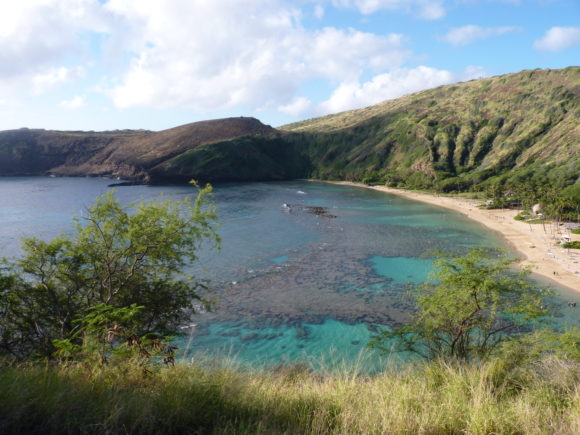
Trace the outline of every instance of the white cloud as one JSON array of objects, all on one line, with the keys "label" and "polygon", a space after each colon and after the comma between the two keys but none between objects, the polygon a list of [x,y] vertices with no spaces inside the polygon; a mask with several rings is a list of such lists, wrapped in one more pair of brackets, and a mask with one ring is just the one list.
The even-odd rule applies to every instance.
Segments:
[{"label": "white cloud", "polygon": [[435,20],[440,19],[444,17],[446,13],[442,3],[436,1],[432,2],[428,1],[424,1],[420,10],[420,15],[423,19],[430,20]]},{"label": "white cloud", "polygon": [[106,8],[115,14],[132,36],[131,46],[136,55],[120,83],[111,89],[110,94],[118,107],[187,107],[201,112],[239,107],[267,108],[290,105],[301,83],[312,78],[323,78],[338,82],[355,79],[365,70],[377,71],[400,66],[410,55],[402,35],[378,35],[347,29],[326,28],[318,31],[305,30],[300,24],[300,12],[282,0],[226,0],[210,2],[202,0],[175,0],[161,8],[156,0],[142,0],[136,9],[130,0],[110,0]]},{"label": "white cloud", "polygon": [[62,67],[51,68],[43,72],[33,75],[31,79],[34,94],[41,94],[45,92],[49,89],[55,86],[76,80],[84,75],[84,69],[81,67],[70,68]]},{"label": "white cloud", "polygon": [[548,30],[544,36],[534,42],[534,48],[546,51],[558,51],[580,44],[580,27],[553,27]]},{"label": "white cloud", "polygon": [[[201,113],[243,107],[252,110],[274,108],[296,113],[304,101],[295,99],[297,90],[304,81],[315,78],[329,80],[334,83],[357,79],[365,71],[378,72],[401,66],[411,55],[401,34],[380,35],[349,29],[326,28],[315,30],[305,29],[300,22],[303,13],[290,0],[173,0],[169,2],[150,0],[137,0],[24,0],[20,2],[0,2],[0,98],[30,93],[40,95],[52,88],[91,74],[90,66],[81,64],[96,54],[90,51],[97,41],[102,57],[95,62],[111,60],[106,56],[115,55],[117,60],[131,58],[120,70],[117,62],[111,76],[98,78],[98,82],[118,107],[191,108]],[[323,4],[315,4],[315,15],[322,17],[324,12]],[[97,32],[107,36],[95,38]],[[86,88],[77,92],[93,92]]]},{"label": "white cloud", "polygon": [[334,7],[342,8],[357,9],[361,14],[369,15],[377,12],[381,10],[402,10],[408,13],[416,14],[421,18],[428,20],[432,20],[439,19],[445,16],[444,0],[331,0]]},{"label": "white cloud", "polygon": [[411,93],[445,84],[468,80],[485,76],[483,69],[479,67],[469,67],[462,73],[453,73],[449,71],[432,68],[425,66],[420,66],[413,69],[400,68],[387,73],[377,75],[367,82],[362,83],[355,81],[343,82],[337,87],[328,100],[320,104],[318,108],[319,114],[329,114],[368,106]]},{"label": "white cloud", "polygon": [[492,27],[484,27],[473,25],[468,25],[452,29],[442,38],[446,41],[455,46],[461,46],[466,45],[476,40],[497,36],[510,32],[522,30],[520,28],[512,26]]},{"label": "white cloud", "polygon": [[410,56],[410,52],[404,48],[405,38],[400,34],[393,34],[382,36],[361,32],[351,29],[345,31],[334,28],[326,28],[321,31],[317,32],[306,38],[301,47],[303,59],[307,61],[308,69],[317,76],[342,81],[358,77],[364,69],[378,71],[399,66]]},{"label": "white cloud", "polygon": [[324,7],[323,7],[320,5],[316,5],[314,9],[314,14],[316,18],[321,19],[324,17],[325,12]]},{"label": "white cloud", "polygon": [[86,102],[83,96],[76,96],[69,100],[60,101],[59,106],[64,108],[67,109],[77,109],[86,106]]},{"label": "white cloud", "polygon": [[[460,80],[460,75],[424,66],[412,69],[401,68],[412,57],[405,36],[400,34],[378,34],[331,27],[314,30],[301,26],[303,8],[313,8],[315,17],[322,18],[332,5],[370,14],[380,11],[400,11],[428,19],[441,18],[445,13],[445,0],[315,0],[296,2],[289,0],[107,0],[22,0],[18,2],[0,2],[0,100],[22,93],[42,94],[53,87],[73,82],[82,77],[95,77],[88,60],[109,71],[109,76],[100,75],[85,89],[67,89],[74,98],[58,103],[62,108],[77,108],[86,105],[85,96],[99,88],[110,97],[117,107],[185,108],[196,110],[199,114],[237,109],[251,111],[275,110],[293,117],[315,110],[323,113],[364,106],[429,87]],[[305,96],[297,96],[302,84],[310,80],[319,80],[336,88],[328,100],[317,106]],[[123,63],[109,69],[107,53],[116,55]],[[361,77],[370,73],[375,75],[371,80],[361,83]]]},{"label": "white cloud", "polygon": [[292,117],[297,117],[305,113],[310,108],[312,104],[310,100],[304,97],[298,97],[288,104],[284,105],[278,106],[278,111]]},{"label": "white cloud", "polygon": [[455,82],[460,82],[472,80],[477,79],[482,79],[489,76],[483,67],[470,65],[466,67],[464,71],[460,73],[455,75],[456,79]]},{"label": "white cloud", "polygon": [[79,65],[64,67],[67,55],[80,55],[85,48],[82,36],[86,31],[103,31],[107,28],[101,6],[98,0],[28,0],[19,2],[5,1],[0,2],[0,83],[0,94],[17,93],[30,90],[38,94],[53,85],[65,82],[72,78]]}]

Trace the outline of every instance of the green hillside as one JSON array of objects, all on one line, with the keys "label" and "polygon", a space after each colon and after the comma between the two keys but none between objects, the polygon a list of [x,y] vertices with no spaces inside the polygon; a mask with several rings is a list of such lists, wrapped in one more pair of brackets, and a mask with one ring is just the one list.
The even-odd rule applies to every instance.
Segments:
[{"label": "green hillside", "polygon": [[301,143],[316,166],[312,177],[391,182],[391,184],[447,190],[466,190],[487,180],[508,179],[513,182],[529,178],[537,179],[550,178],[558,184],[570,184],[576,182],[580,172],[580,67],[572,67],[560,70],[535,70],[435,88],[366,108],[287,125],[279,129],[299,135],[290,141]]}]

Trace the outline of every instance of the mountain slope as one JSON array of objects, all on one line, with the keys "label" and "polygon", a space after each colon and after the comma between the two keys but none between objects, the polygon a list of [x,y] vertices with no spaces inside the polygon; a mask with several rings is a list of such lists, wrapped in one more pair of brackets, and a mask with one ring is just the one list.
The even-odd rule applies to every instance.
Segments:
[{"label": "mountain slope", "polygon": [[105,133],[63,132],[24,129],[0,132],[0,175],[36,175],[49,173],[59,175],[102,175],[137,179],[141,181],[148,181],[150,170],[184,152],[204,144],[229,140],[243,136],[270,135],[276,131],[253,118],[245,118],[241,117],[197,122],[158,132],[142,131],[109,132]]},{"label": "mountain slope", "polygon": [[313,160],[318,162],[316,176],[323,178],[347,178],[360,180],[366,177],[387,178],[431,186],[435,185],[450,190],[461,190],[490,177],[532,169],[542,172],[550,171],[571,178],[578,177],[580,170],[580,67],[571,67],[561,70],[544,70],[528,71],[431,89],[366,108],[287,125],[279,129],[308,137],[304,141]]},{"label": "mountain slope", "polygon": [[477,190],[492,182],[546,184],[562,187],[578,182],[580,171],[580,67],[570,67],[562,70],[534,70],[430,89],[366,108],[287,125],[276,130],[252,118],[232,118],[194,123],[159,132],[135,131],[93,133],[32,130],[16,130],[0,132],[0,175],[44,174],[71,175],[103,175],[128,178],[150,183],[183,182],[193,178],[204,181],[278,180],[309,177],[313,178],[384,182],[392,185],[448,191]]}]

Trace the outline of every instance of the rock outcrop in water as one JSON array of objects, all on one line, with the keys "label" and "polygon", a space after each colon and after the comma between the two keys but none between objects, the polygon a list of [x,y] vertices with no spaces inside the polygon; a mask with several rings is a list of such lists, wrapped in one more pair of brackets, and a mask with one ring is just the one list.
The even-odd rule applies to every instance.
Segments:
[{"label": "rock outcrop in water", "polygon": [[445,191],[466,190],[487,180],[510,176],[514,184],[520,179],[536,178],[538,183],[552,182],[561,187],[577,182],[580,171],[580,67],[570,67],[562,70],[535,70],[435,88],[365,108],[301,122],[274,129],[253,118],[233,118],[193,123],[160,132],[132,131],[94,133],[80,132],[62,132],[24,129],[0,132],[0,175],[36,175],[40,174],[108,176],[127,178],[147,183],[184,182],[193,178],[203,181],[246,181],[306,178],[389,181],[393,185],[435,188]]}]

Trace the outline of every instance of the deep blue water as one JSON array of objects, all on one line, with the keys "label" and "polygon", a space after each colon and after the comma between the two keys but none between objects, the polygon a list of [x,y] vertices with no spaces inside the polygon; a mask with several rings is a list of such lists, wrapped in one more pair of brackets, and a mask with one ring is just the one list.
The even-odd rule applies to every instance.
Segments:
[{"label": "deep blue water", "polygon": [[[195,316],[192,320],[195,325],[193,336],[178,339],[188,358],[198,353],[235,356],[242,362],[273,364],[293,362],[304,362],[316,366],[356,361],[360,356],[374,362],[377,357],[364,348],[377,324],[396,326],[406,321],[410,306],[406,293],[410,285],[425,282],[432,266],[432,261],[421,256],[429,248],[458,253],[475,246],[508,248],[500,237],[454,212],[372,190],[314,182],[296,182],[226,184],[214,186],[214,195],[221,225],[222,248],[220,253],[203,247],[198,263],[192,266],[194,273],[210,280],[212,290],[209,296],[217,299],[218,305],[214,312]],[[108,191],[111,180],[92,178],[61,178],[24,177],[20,178],[0,178],[0,256],[18,255],[19,239],[24,236],[52,237],[71,228],[73,216],[82,216],[97,196]],[[177,199],[196,193],[191,186],[126,186],[117,189],[117,196],[123,203],[160,197]],[[563,302],[580,298],[560,288],[561,297],[555,302],[563,307],[564,321],[578,325],[578,318]]]}]

